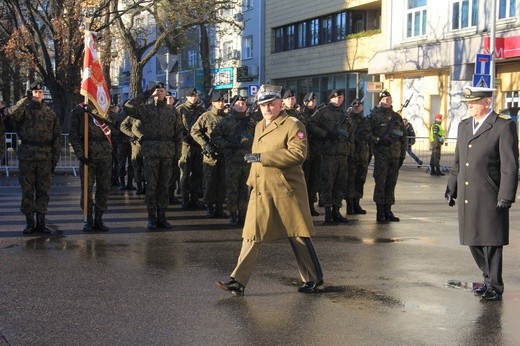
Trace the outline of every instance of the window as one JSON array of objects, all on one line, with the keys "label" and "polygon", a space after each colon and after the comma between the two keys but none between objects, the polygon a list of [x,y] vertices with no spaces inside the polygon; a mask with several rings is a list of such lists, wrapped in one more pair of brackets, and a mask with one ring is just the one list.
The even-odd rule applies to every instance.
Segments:
[{"label": "window", "polygon": [[194,68],[198,67],[198,52],[195,50],[188,50],[187,53],[187,59],[188,67],[190,68]]},{"label": "window", "polygon": [[422,36],[426,34],[427,6],[427,0],[408,0],[407,13],[407,30],[406,30],[408,38]]},{"label": "window", "polygon": [[242,59],[249,59],[253,58],[253,37],[251,36],[246,36],[248,37],[243,37],[242,42]]},{"label": "window", "polygon": [[347,31],[347,26],[346,22],[347,14],[346,12],[342,12],[337,14],[336,13],[335,24],[335,41],[338,41],[345,40]]},{"label": "window", "polygon": [[223,43],[223,55],[222,57],[224,61],[230,60],[233,59],[233,43],[232,41],[228,41]]},{"label": "window", "polygon": [[285,50],[293,50],[296,48],[295,45],[296,38],[295,31],[295,25],[290,25],[286,27],[286,29],[285,33],[286,39]]},{"label": "window", "polygon": [[310,46],[315,46],[319,44],[319,19],[314,19],[310,21]]},{"label": "window", "polygon": [[498,3],[498,18],[501,19],[515,17],[516,13],[516,0],[499,0]]},{"label": "window", "polygon": [[453,0],[452,5],[452,30],[463,29],[468,27],[472,27],[477,25],[478,4],[478,0]]},{"label": "window", "polygon": [[320,44],[330,43],[333,42],[333,20],[332,16],[328,16],[321,19],[321,37]]},{"label": "window", "polygon": [[304,48],[308,46],[307,33],[307,22],[302,22],[297,25],[297,29],[296,38],[297,42],[296,43],[297,48]]}]

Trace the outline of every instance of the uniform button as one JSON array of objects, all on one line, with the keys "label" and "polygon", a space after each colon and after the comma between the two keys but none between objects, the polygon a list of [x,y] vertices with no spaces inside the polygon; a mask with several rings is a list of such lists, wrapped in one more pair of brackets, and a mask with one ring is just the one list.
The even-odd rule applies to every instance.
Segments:
[{"label": "uniform button", "polygon": [[466,165],[467,168],[469,165],[469,163],[464,164]]},{"label": "uniform button", "polygon": [[465,185],[469,185],[469,181],[468,183],[466,180]]},{"label": "uniform button", "polygon": [[468,147],[471,148],[472,148],[472,144],[469,144]]},{"label": "uniform button", "polygon": [[470,202],[467,200],[465,200],[464,203],[467,204]]},{"label": "uniform button", "polygon": [[256,174],[256,177],[259,178],[261,176],[258,174]]},{"label": "uniform button", "polygon": [[261,195],[261,192],[258,192],[257,195]]}]

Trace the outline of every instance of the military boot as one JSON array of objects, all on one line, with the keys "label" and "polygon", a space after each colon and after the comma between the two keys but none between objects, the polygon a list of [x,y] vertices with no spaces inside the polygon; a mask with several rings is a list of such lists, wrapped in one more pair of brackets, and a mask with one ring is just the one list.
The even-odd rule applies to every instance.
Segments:
[{"label": "military boot", "polygon": [[136,195],[142,195],[144,194],[143,183],[141,182],[137,182]]},{"label": "military boot", "polygon": [[357,197],[352,200],[354,213],[357,214],[366,214],[366,210],[362,209],[362,208],[360,205],[360,198]]},{"label": "military boot", "polygon": [[92,229],[94,231],[101,232],[105,232],[109,231],[109,229],[103,222],[103,218],[104,210],[98,209],[100,208],[95,208],[95,212],[94,221]]},{"label": "military boot", "polygon": [[379,222],[384,222],[388,221],[386,218],[385,213],[385,209],[384,204],[376,204],[377,212],[376,217],[376,221]]},{"label": "military boot", "polygon": [[157,227],[157,220],[155,208],[148,208],[147,211],[148,216],[147,223],[147,229],[150,230],[155,230]]},{"label": "military boot", "polygon": [[36,215],[36,224],[35,231],[41,233],[49,234],[51,233],[51,229],[49,229],[46,225],[45,214],[37,212]]},{"label": "military boot", "polygon": [[436,172],[435,167],[432,165],[430,165],[430,175],[434,176],[437,175]]},{"label": "military boot", "polygon": [[321,214],[315,209],[314,204],[312,201],[311,201],[309,201],[310,212],[312,216],[318,216]]},{"label": "military boot", "polygon": [[347,199],[346,202],[347,205],[346,206],[347,215],[351,215],[355,214],[354,206],[353,204],[353,200],[351,199]]},{"label": "military boot", "polygon": [[333,220],[337,222],[341,222],[345,223],[348,222],[348,219],[342,216],[339,210],[340,208],[339,206],[335,206],[335,204],[332,208],[332,214]]},{"label": "military boot", "polygon": [[87,215],[85,216],[84,221],[83,231],[86,232],[91,232],[93,227],[93,220],[92,211],[91,209],[87,211]]},{"label": "military boot", "polygon": [[332,214],[332,207],[325,207],[325,223],[334,223],[334,220]]},{"label": "military boot", "polygon": [[445,176],[445,174],[441,172],[440,167],[441,166],[437,166],[435,167],[436,173],[436,175],[441,176]]},{"label": "military boot", "polygon": [[237,212],[230,212],[230,214],[229,225],[234,226],[238,225],[238,216]]},{"label": "military boot", "polygon": [[159,228],[166,229],[170,229],[174,228],[172,226],[167,220],[165,214],[166,210],[167,209],[158,207],[157,210],[157,214],[156,227]]},{"label": "military boot", "polygon": [[389,204],[385,204],[384,207],[384,212],[386,220],[395,222],[399,222],[400,220],[399,218],[395,216],[391,210],[391,205]]},{"label": "military boot", "polygon": [[181,208],[185,210],[190,208],[190,204],[189,195],[183,193],[182,200]]},{"label": "military boot", "polygon": [[30,212],[31,213],[25,213],[26,221],[26,227],[22,230],[23,234],[30,234],[35,232],[35,228],[34,213]]},{"label": "military boot", "polygon": [[130,178],[128,178],[127,183],[125,189],[128,190],[136,190],[136,186],[135,188],[132,183],[132,179]]},{"label": "military boot", "polygon": [[126,189],[125,179],[124,176],[119,178],[119,191],[120,189],[122,191]]},{"label": "military boot", "polygon": [[208,204],[207,208],[207,212],[206,214],[208,218],[213,218],[217,217],[215,215],[215,207],[213,205],[209,204]]},{"label": "military boot", "polygon": [[217,218],[226,218],[228,216],[224,211],[222,204],[218,203],[217,203],[215,207],[215,211],[214,216]]}]

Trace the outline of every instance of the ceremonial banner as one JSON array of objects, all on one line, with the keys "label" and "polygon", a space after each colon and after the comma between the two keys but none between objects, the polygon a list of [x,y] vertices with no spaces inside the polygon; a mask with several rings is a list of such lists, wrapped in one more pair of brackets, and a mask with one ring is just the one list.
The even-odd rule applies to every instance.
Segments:
[{"label": "ceremonial banner", "polygon": [[96,108],[100,116],[107,119],[107,116],[110,104],[110,98],[107,84],[104,78],[95,41],[96,33],[85,29],[85,53],[84,57],[82,81],[80,93],[89,99]]}]

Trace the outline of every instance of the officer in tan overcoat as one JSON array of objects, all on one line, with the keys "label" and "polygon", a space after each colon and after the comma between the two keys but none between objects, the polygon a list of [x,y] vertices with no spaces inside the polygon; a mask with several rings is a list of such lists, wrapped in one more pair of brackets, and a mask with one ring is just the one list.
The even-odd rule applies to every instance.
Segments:
[{"label": "officer in tan overcoat", "polygon": [[244,159],[252,165],[247,183],[251,191],[242,237],[243,243],[237,266],[231,275],[231,280],[225,283],[220,281],[217,283],[218,287],[242,296],[259,252],[261,242],[288,238],[295,255],[303,284],[297,291],[304,293],[316,292],[323,283],[323,276],[320,264],[310,237],[314,230],[310,212],[306,185],[302,168],[307,152],[307,133],[302,123],[282,110],[281,87],[269,85],[262,85],[257,94],[257,103],[260,107],[264,119],[256,125],[252,149],[252,154],[246,154]]}]

